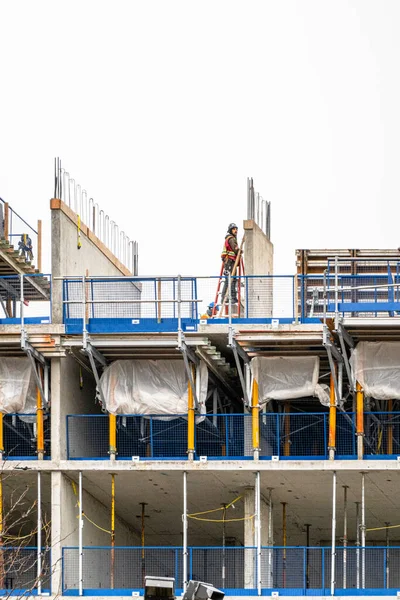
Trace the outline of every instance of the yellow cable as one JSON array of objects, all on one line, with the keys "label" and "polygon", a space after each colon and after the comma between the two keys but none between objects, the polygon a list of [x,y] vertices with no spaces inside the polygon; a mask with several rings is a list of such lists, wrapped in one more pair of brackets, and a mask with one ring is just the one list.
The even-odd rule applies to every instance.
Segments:
[{"label": "yellow cable", "polygon": [[196,517],[195,517],[188,515],[188,518],[191,518],[195,520],[210,522],[215,523],[222,523],[235,522],[253,519],[256,515],[252,515],[248,517],[229,519],[207,519]]},{"label": "yellow cable", "polygon": [[191,517],[210,513],[220,511],[225,509],[225,510],[230,507],[236,502],[243,497],[240,495],[224,507],[221,507],[205,511],[194,513],[189,514],[186,516]]},{"label": "yellow cable", "polygon": [[390,526],[386,526],[382,527],[372,528],[365,529],[365,531],[375,531],[389,529],[395,528],[399,528],[400,526],[400,525],[394,525]]},{"label": "yellow cable", "polygon": [[113,533],[112,532],[98,525],[88,517],[87,516],[85,513],[82,513],[82,516],[88,520],[89,522],[100,530],[105,532],[109,534]]}]

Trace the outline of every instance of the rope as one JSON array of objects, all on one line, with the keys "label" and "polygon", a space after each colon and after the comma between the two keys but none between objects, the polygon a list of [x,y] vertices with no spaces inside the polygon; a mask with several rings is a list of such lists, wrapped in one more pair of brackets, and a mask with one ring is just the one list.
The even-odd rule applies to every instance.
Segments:
[{"label": "rope", "polygon": [[391,526],[386,526],[382,527],[370,528],[365,529],[366,532],[371,531],[376,531],[390,529],[395,528],[399,528],[400,526],[400,525],[393,525]]},{"label": "rope", "polygon": [[[97,528],[102,531],[107,533],[111,535],[113,532],[102,527],[98,525],[93,521],[82,511],[82,517],[84,518]],[[71,479],[71,483],[75,496],[77,496],[76,483],[72,480]],[[79,498],[77,504],[79,508]],[[79,518],[79,515],[77,515],[76,518]]]},{"label": "rope", "polygon": [[240,495],[224,507],[220,507],[213,509],[205,511],[194,513],[188,514],[187,517],[193,518],[199,515],[207,514],[228,509],[230,507],[236,502],[243,497]]},{"label": "rope", "polygon": [[248,520],[252,519],[256,516],[254,513],[253,515],[246,517],[241,518],[225,519],[208,519],[196,517],[190,516],[192,515],[187,515],[187,517],[196,520],[209,522],[218,523],[222,523],[235,522]]}]

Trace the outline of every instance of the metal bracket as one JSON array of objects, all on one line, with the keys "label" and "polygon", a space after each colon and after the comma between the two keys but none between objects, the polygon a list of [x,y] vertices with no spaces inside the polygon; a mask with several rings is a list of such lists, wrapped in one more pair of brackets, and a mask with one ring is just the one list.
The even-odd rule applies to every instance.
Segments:
[{"label": "metal bracket", "polygon": [[238,345],[235,339],[232,339],[231,343],[227,345],[232,349],[242,389],[244,397],[245,405],[249,407],[249,399],[247,393],[246,385],[243,373],[241,363],[240,365],[239,354],[246,363],[250,362],[249,358],[245,351]]},{"label": "metal bracket", "polygon": [[107,366],[107,362],[103,355],[95,348],[92,345],[88,340],[85,348],[81,351],[88,356],[95,379],[97,388],[99,392],[101,401],[104,408],[106,405],[105,397],[100,384],[100,379],[97,368],[96,361],[103,366]]},{"label": "metal bracket", "polygon": [[343,362],[343,358],[341,354],[337,348],[332,343],[329,338],[329,331],[326,325],[324,325],[323,330],[323,344],[327,352],[331,373],[333,378],[334,386],[336,401],[336,405],[339,406],[342,404],[342,399],[339,394],[338,380],[335,367],[333,357],[339,362]]},{"label": "metal bracket", "polygon": [[346,349],[345,341],[350,348],[354,348],[354,342],[352,338],[348,333],[343,327],[343,326],[340,322],[337,331],[338,334],[342,352],[342,355],[351,391],[354,391],[353,381],[349,362]]},{"label": "metal bracket", "polygon": [[191,349],[189,349],[183,340],[181,345],[180,350],[183,356],[184,363],[189,382],[192,392],[194,401],[195,409],[197,410],[199,409],[199,405],[196,393],[196,389],[194,383],[191,369],[189,363],[189,358],[194,364],[198,364],[199,360]]},{"label": "metal bracket", "polygon": [[44,406],[47,406],[48,400],[44,393],[42,382],[37,369],[36,364],[36,360],[41,363],[43,367],[47,367],[48,363],[42,355],[36,349],[32,347],[27,338],[26,330],[22,327],[21,332],[21,348],[26,354],[29,358],[31,362],[33,371],[37,386],[38,386]]}]

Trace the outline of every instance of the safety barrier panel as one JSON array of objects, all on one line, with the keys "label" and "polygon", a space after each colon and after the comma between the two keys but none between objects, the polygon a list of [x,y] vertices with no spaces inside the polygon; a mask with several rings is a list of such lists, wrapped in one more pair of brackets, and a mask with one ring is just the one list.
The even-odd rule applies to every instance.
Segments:
[{"label": "safety barrier panel", "polygon": [[[0,595],[7,596],[26,596],[38,594],[38,551],[37,547],[9,547],[5,546],[0,549]],[[50,562],[50,552],[43,550],[41,557],[41,593],[50,594],[51,569]]]},{"label": "safety barrier panel", "polygon": [[[28,460],[37,458],[37,446],[36,427],[37,419],[36,414],[22,414],[9,414],[3,415],[3,439],[4,447],[3,458],[7,460]],[[44,413],[44,428],[45,458],[50,459],[50,447],[51,421],[49,413]]]},{"label": "safety barrier panel", "polygon": [[[257,549],[253,547],[226,546],[222,547],[188,547],[187,552],[187,567],[188,579],[209,582],[229,595],[256,595],[259,581],[261,590],[277,591],[284,595],[330,595],[333,587],[334,595],[395,595],[400,585],[400,547],[361,547],[349,546],[336,548],[334,563],[334,577],[331,576],[332,560],[332,547],[262,547],[260,561],[261,573],[257,572]],[[183,586],[183,547],[84,547],[82,561],[82,587],[85,595],[131,595],[132,591],[143,592],[145,576],[158,573],[175,578],[177,595],[181,593]],[[63,595],[79,595],[79,548],[66,546],[63,550]]]},{"label": "safety barrier panel", "polygon": [[335,275],[323,275],[296,276],[288,275],[231,277],[228,287],[224,289],[225,277],[205,277],[103,278],[99,277],[65,278],[63,284],[64,322],[68,333],[81,333],[85,330],[91,333],[158,331],[177,332],[179,328],[185,331],[196,331],[199,324],[206,325],[220,324],[231,320],[237,323],[319,323],[327,316],[394,316],[400,313],[400,275]]},{"label": "safety barrier panel", "polygon": [[[325,412],[315,413],[260,413],[259,419],[260,441],[260,459],[267,460],[277,457],[281,460],[319,460],[328,458],[329,413]],[[133,456],[148,459],[187,460],[187,415],[119,415],[116,420],[117,458],[121,460],[131,460]],[[225,458],[246,460],[253,458],[252,437],[252,415],[246,414],[210,414],[195,417],[195,457],[207,456],[211,461]],[[107,414],[93,415],[67,415],[67,458],[74,460],[85,459],[100,460],[109,459],[109,419]],[[400,453],[400,412],[369,412],[364,414],[364,459],[395,459]],[[335,453],[335,459],[356,459],[356,414],[337,411]],[[36,456],[32,442],[29,451],[25,447],[24,454],[18,456]]]}]

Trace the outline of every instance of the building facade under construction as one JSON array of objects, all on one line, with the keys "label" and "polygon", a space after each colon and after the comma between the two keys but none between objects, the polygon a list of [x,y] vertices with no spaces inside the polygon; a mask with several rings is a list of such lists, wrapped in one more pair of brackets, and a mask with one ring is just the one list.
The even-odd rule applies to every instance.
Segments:
[{"label": "building facade under construction", "polygon": [[[54,196],[51,200],[52,264],[50,275],[32,265],[41,253],[40,227],[33,229],[4,202],[0,246],[0,445],[3,462],[0,484],[0,588],[4,594],[53,596],[143,596],[146,576],[174,578],[177,597],[186,590],[190,580],[208,582],[229,596],[397,596],[400,588],[400,514],[396,506],[400,484],[400,252],[396,250],[297,249],[295,273],[274,274],[269,203],[262,199],[249,179],[243,269],[228,275],[143,277],[138,274],[138,247],[56,162]],[[237,302],[217,296],[217,309],[206,319],[205,310],[226,276],[229,289],[236,280]],[[22,252],[28,236],[33,242],[33,257]]]}]

